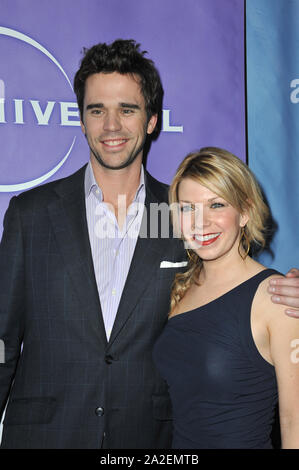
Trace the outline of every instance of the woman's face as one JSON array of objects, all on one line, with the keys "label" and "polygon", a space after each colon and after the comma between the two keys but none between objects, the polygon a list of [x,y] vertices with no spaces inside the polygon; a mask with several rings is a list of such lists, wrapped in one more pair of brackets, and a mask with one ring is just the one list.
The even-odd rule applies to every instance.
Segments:
[{"label": "woman's face", "polygon": [[199,255],[202,260],[214,260],[234,253],[238,254],[238,249],[240,237],[240,228],[246,225],[248,219],[247,215],[242,215],[225,200],[204,186],[189,178],[185,178],[180,182],[178,191],[180,210],[180,220],[182,233],[189,247]]}]

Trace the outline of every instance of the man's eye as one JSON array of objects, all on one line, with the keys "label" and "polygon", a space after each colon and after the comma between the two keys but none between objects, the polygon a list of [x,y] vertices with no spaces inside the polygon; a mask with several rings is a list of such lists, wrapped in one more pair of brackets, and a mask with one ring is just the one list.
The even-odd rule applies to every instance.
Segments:
[{"label": "man's eye", "polygon": [[102,110],[98,109],[93,109],[91,112],[92,114],[99,115],[102,113]]},{"label": "man's eye", "polygon": [[133,110],[131,109],[124,109],[122,110],[123,114],[128,115],[133,113]]}]

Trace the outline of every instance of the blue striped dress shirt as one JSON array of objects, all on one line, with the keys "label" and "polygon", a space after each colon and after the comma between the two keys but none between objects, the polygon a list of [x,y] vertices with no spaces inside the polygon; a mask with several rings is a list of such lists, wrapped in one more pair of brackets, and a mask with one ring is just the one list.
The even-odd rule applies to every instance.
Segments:
[{"label": "blue striped dress shirt", "polygon": [[86,167],[85,180],[85,188],[86,210],[88,229],[95,274],[102,312],[107,338],[109,340],[132,259],[140,229],[144,209],[145,195],[144,172],[143,165],[141,169],[140,182],[133,201],[128,209],[123,227],[119,227],[115,214],[111,211],[103,200],[103,195],[100,187],[96,182],[90,161]]}]

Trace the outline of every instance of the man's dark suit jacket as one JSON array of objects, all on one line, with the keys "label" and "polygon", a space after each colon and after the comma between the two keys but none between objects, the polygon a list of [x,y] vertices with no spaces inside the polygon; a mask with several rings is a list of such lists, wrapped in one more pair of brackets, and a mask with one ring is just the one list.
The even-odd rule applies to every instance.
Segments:
[{"label": "man's dark suit jacket", "polygon": [[[152,361],[152,347],[167,320],[170,288],[175,274],[180,268],[159,268],[162,261],[178,262],[186,259],[182,242],[172,238],[138,238],[137,244],[111,336],[107,342],[94,272],[86,219],[84,185],[85,166],[71,176],[39,187],[12,198],[4,220],[4,229],[0,250],[0,338],[5,342],[5,364],[0,364],[0,417],[8,400],[3,429],[2,448],[156,448],[169,448],[171,444],[171,408],[166,384],[159,375]],[[146,208],[151,203],[167,202],[167,186],[157,181],[146,172]]]}]

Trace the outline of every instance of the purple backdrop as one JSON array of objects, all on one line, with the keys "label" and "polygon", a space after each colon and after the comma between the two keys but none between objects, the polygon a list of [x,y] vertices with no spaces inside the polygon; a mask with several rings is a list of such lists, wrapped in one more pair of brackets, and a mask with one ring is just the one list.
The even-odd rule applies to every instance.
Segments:
[{"label": "purple backdrop", "polygon": [[165,0],[153,0],[149,2],[137,0],[53,0],[46,2],[35,0],[2,0],[0,23],[0,130],[1,148],[0,171],[0,237],[2,232],[2,218],[12,195],[41,183],[69,175],[85,163],[89,156],[87,145],[79,127],[75,96],[71,85],[80,60],[82,47],[89,47],[98,42],[109,42],[117,38],[132,38],[141,43],[143,50],[147,50],[160,71],[165,91],[163,129],[158,141],[153,143],[146,168],[161,181],[170,182],[179,163],[189,151],[208,145],[216,145],[230,150],[245,160],[244,60],[243,0],[187,0],[183,1]]}]

